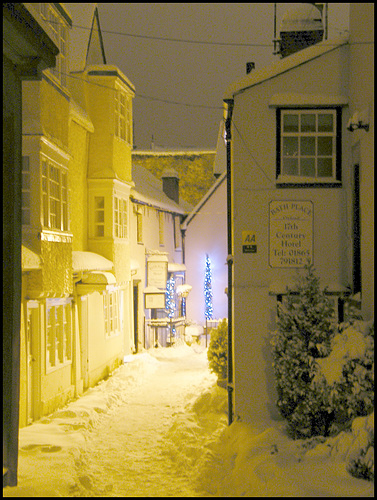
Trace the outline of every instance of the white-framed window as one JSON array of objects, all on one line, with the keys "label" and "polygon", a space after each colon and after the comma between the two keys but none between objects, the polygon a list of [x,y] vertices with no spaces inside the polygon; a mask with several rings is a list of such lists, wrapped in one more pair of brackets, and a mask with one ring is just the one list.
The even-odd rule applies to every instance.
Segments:
[{"label": "white-framed window", "polygon": [[118,334],[120,330],[119,307],[119,290],[111,291],[107,290],[103,292],[104,318],[104,325],[105,337],[110,337]]},{"label": "white-framed window", "polygon": [[94,196],[94,237],[104,237],[105,233],[105,196]]},{"label": "white-framed window", "polygon": [[174,215],[174,239],[175,249],[179,251],[182,247],[182,240],[181,227],[181,223],[180,225],[181,220],[179,215]]},{"label": "white-framed window", "polygon": [[137,243],[143,244],[143,216],[142,209],[139,205],[136,210],[136,214],[137,232],[136,230],[137,236]]},{"label": "white-framed window", "polygon": [[72,316],[71,301],[66,299],[46,299],[46,372],[72,362]]},{"label": "white-framed window", "polygon": [[114,223],[114,236],[118,238],[128,238],[128,200],[114,196],[114,219],[113,217]]},{"label": "white-framed window", "polygon": [[114,116],[115,122],[115,136],[131,145],[132,143],[132,117],[131,106],[132,104],[131,97],[121,90],[117,88],[114,93],[115,105],[115,112]]},{"label": "white-framed window", "polygon": [[277,115],[277,180],[284,182],[328,182],[340,180],[340,112],[336,109],[279,109]]},{"label": "white-framed window", "polygon": [[159,230],[159,245],[162,246],[164,245],[164,212],[160,211],[158,212]]},{"label": "white-framed window", "polygon": [[41,153],[41,193],[42,205],[41,209],[42,225],[46,228],[56,230],[69,231],[68,201],[68,177],[67,169],[47,157]]},{"label": "white-framed window", "polygon": [[22,159],[22,225],[30,225],[31,196],[31,186],[30,163],[30,156],[23,156]]},{"label": "white-framed window", "polygon": [[56,66],[48,70],[63,88],[67,86],[68,63],[68,44],[69,30],[63,18],[53,6],[53,4],[44,4],[40,4],[40,12],[41,16],[46,22],[48,26],[48,33],[60,51],[56,59]]}]

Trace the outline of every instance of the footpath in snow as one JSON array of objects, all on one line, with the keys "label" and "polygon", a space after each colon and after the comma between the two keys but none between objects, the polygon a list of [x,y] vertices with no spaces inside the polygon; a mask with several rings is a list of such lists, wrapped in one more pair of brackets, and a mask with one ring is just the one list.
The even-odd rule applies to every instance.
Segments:
[{"label": "footpath in snow", "polygon": [[[351,477],[346,470],[345,458],[357,437],[350,435],[311,445],[300,440],[292,441],[285,435],[282,422],[258,427],[239,422],[227,426],[227,392],[216,385],[216,377],[209,372],[206,351],[201,346],[184,344],[173,348],[161,348],[128,357],[125,364],[118,368],[108,380],[102,382],[65,408],[20,430],[19,483],[17,487],[3,489],[4,496],[126,497],[147,496],[354,496],[374,497],[373,483]],[[370,417],[365,425],[374,424]]]}]

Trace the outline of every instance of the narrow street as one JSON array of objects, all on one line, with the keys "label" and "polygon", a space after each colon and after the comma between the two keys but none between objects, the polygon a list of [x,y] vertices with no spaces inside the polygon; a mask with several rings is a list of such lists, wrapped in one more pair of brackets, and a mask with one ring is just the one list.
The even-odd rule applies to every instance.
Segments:
[{"label": "narrow street", "polygon": [[[100,424],[96,426],[88,438],[87,449],[76,462],[77,472],[77,486],[71,496],[203,496],[204,492],[196,491],[193,481],[193,471],[188,460],[187,467],[177,457],[182,453],[184,457],[188,450],[182,450],[188,443],[190,436],[187,436],[187,412],[183,413],[184,408],[214,383],[216,379],[207,369],[206,352],[192,352],[188,355],[173,357],[169,351],[161,350],[161,358],[157,350],[154,355],[158,361],[155,371],[142,384],[131,389],[127,403],[104,415]],[[200,438],[194,428],[196,449],[193,453],[200,454]],[[185,420],[183,434],[179,435],[179,416]],[[203,439],[208,439],[204,434]]]}]

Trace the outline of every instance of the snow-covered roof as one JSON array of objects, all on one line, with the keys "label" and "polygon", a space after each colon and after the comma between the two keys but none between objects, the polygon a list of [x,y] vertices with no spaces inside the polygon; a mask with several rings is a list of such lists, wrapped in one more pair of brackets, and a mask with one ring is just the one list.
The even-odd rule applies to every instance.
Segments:
[{"label": "snow-covered roof", "polygon": [[224,99],[231,99],[236,95],[244,91],[249,88],[275,77],[294,68],[321,56],[326,53],[334,50],[343,45],[348,43],[348,35],[345,35],[338,38],[326,40],[295,53],[280,60],[271,65],[252,72],[241,79],[228,86],[224,94]]},{"label": "snow-covered roof", "polygon": [[83,251],[72,251],[72,266],[74,272],[87,271],[104,270],[102,271],[111,270],[114,266],[113,262],[98,254],[93,252]]},{"label": "snow-covered roof", "polygon": [[116,279],[114,275],[112,273],[104,271],[94,271],[96,272],[91,272],[83,278],[82,283],[87,284],[104,285],[112,285],[116,284]]},{"label": "snow-covered roof", "polygon": [[163,191],[162,182],[158,179],[147,169],[139,165],[134,164],[132,167],[132,177],[135,187],[131,189],[131,197],[136,201],[150,205],[160,209],[176,213],[183,214],[191,210],[193,207],[183,200],[180,204],[176,203],[167,196]]},{"label": "snow-covered roof", "polygon": [[168,265],[168,272],[173,272],[186,271],[186,266],[183,264],[169,262]]}]

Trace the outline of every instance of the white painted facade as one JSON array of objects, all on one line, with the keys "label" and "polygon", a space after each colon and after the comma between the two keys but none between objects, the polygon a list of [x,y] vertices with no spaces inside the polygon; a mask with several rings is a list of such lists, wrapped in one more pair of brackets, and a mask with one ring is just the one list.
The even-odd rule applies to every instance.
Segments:
[{"label": "white painted facade", "polygon": [[[354,246],[352,224],[354,179],[352,172],[352,141],[347,125],[353,107],[358,105],[373,106],[372,77],[367,69],[367,61],[372,65],[372,59],[365,58],[365,63],[354,74],[351,69],[358,66],[357,53],[363,46],[350,46],[346,38],[322,42],[285,58],[271,66],[251,73],[228,88],[224,99],[229,107],[228,116],[231,120],[231,191],[230,208],[232,217],[231,236],[233,256],[231,302],[232,314],[233,380],[228,384],[232,397],[234,416],[243,420],[279,418],[275,405],[276,396],[269,339],[275,327],[277,283],[289,284],[294,281],[297,270],[304,262],[296,259],[302,246],[292,239],[301,231],[297,225],[272,233],[273,217],[272,208],[292,204],[311,207],[312,230],[308,229],[299,236],[312,241],[309,255],[323,286],[328,285],[329,291],[340,292],[353,287],[352,255]],[[326,178],[285,175],[278,167],[279,134],[283,134],[281,117],[285,110],[298,114],[325,114],[334,109],[338,125],[332,140],[332,158],[336,155],[339,161]],[[371,314],[370,297],[373,274],[369,258],[372,250],[370,239],[372,223],[369,206],[364,210],[362,252],[362,266],[367,275],[362,278],[363,308]],[[372,168],[373,129],[368,132],[357,131],[361,138],[359,150],[366,168],[360,175],[367,175]],[[363,29],[359,39],[369,39],[373,31],[364,32],[363,18],[373,16],[363,3],[355,24]],[[271,256],[271,252],[277,242],[285,253],[274,255],[282,260],[279,265]],[[364,178],[362,189],[372,207],[370,191]],[[244,247],[247,234],[253,241],[253,252]],[[357,104],[359,92],[358,81],[366,81],[361,89],[361,102]]]},{"label": "white painted facade", "polygon": [[204,288],[206,255],[208,255],[211,264],[213,319],[220,319],[228,316],[228,301],[226,293],[228,274],[226,262],[227,252],[227,234],[226,230],[227,222],[226,199],[226,172],[224,171],[208,192],[191,213],[184,222],[183,226],[185,247],[185,262],[187,269],[186,280],[193,287],[187,302],[187,319],[197,324],[205,325],[205,307]]}]

